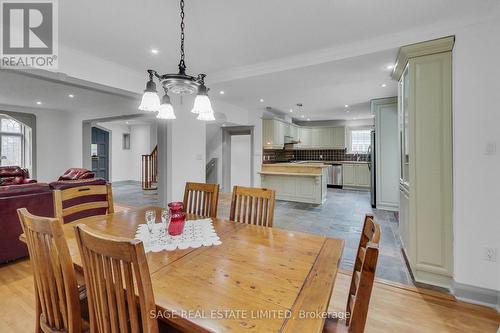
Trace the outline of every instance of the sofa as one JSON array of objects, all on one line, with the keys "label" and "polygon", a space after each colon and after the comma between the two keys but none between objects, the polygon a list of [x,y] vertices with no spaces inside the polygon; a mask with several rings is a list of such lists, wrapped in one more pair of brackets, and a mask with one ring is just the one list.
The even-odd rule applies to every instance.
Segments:
[{"label": "sofa", "polygon": [[22,228],[19,221],[16,209],[25,207],[32,214],[43,216],[54,216],[53,211],[53,207],[52,190],[48,184],[40,183],[29,183],[27,184],[5,186],[0,186],[0,263],[5,262],[28,256],[28,251],[26,245],[19,240],[19,237],[22,232]]},{"label": "sofa", "polygon": [[95,174],[92,172],[86,169],[82,168],[70,168],[61,176],[60,176],[58,180],[61,181],[69,180],[73,180],[90,179],[95,178]]},{"label": "sofa", "polygon": [[[17,208],[25,208],[31,213],[35,215],[50,217],[54,217],[53,191],[57,189],[63,189],[85,185],[96,185],[107,184],[105,179],[91,179],[60,181],[53,182],[49,184],[43,183],[32,183],[4,186],[0,186],[0,263],[11,261],[28,256],[28,251],[26,245],[18,239],[23,231],[17,214]],[[100,215],[105,214],[106,209],[99,208],[70,215],[64,218],[64,224],[74,220],[93,215]],[[90,200],[106,200],[106,195],[96,195],[74,200],[69,200],[64,202],[65,207],[86,202]]]},{"label": "sofa", "polygon": [[22,168],[18,166],[2,166],[0,169],[0,186],[5,186],[20,185],[36,183],[37,181],[29,177],[29,173],[27,169]]}]

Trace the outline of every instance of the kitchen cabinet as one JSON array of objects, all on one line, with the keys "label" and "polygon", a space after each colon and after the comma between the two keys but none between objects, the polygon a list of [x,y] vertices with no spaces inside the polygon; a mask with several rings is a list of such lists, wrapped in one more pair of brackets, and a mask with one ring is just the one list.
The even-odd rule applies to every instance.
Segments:
[{"label": "kitchen cabinet", "polygon": [[336,149],[344,149],[346,148],[345,139],[346,135],[346,131],[345,127],[333,127],[332,132],[333,148]]},{"label": "kitchen cabinet", "polygon": [[294,146],[298,149],[311,147],[312,143],[312,129],[307,127],[302,127],[298,126],[298,135],[300,143]]},{"label": "kitchen cabinet", "polygon": [[454,43],[454,36],[439,39],[402,47],[399,53],[393,78],[399,81],[398,92],[400,195],[400,232],[403,248],[416,281],[450,289],[453,280],[452,199],[453,188],[452,179],[452,51]]},{"label": "kitchen cabinet", "polygon": [[371,110],[375,117],[375,156],[377,169],[375,174],[376,182],[376,194],[375,196],[377,209],[396,211],[399,210],[400,193],[399,192],[400,187],[399,176],[400,168],[399,164],[398,125],[398,102],[396,97],[376,99],[371,101]]},{"label": "kitchen cabinet", "polygon": [[263,126],[262,130],[263,140],[263,149],[282,149],[284,144],[284,136],[290,137],[294,141],[300,141],[300,143],[294,145],[294,149],[345,149],[345,127],[309,127],[292,124],[276,119],[263,119]]},{"label": "kitchen cabinet", "polygon": [[292,139],[293,141],[297,141],[299,140],[298,131],[298,126],[294,124],[289,124],[289,135]]},{"label": "kitchen cabinet", "polygon": [[263,119],[262,135],[263,145],[264,149],[282,149],[284,144],[284,139],[287,129],[287,124],[281,121],[274,119]]},{"label": "kitchen cabinet", "polygon": [[370,186],[370,170],[367,163],[343,163],[343,186],[349,188],[368,189]]},{"label": "kitchen cabinet", "polygon": [[342,172],[343,182],[343,186],[355,186],[356,183],[355,178],[355,169],[353,164],[345,164],[344,163]]},{"label": "kitchen cabinet", "polygon": [[370,171],[368,165],[369,164],[356,164],[355,166],[354,164],[355,170],[355,174],[356,186],[363,187],[370,187]]}]

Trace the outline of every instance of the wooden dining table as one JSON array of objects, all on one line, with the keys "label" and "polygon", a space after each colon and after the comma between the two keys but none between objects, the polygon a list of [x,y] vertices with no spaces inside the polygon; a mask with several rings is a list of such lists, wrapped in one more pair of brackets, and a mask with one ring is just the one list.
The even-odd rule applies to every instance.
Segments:
[{"label": "wooden dining table", "polygon": [[[323,236],[239,223],[218,219],[212,219],[215,230],[223,244],[212,246],[170,251],[148,252],[147,257],[157,309],[155,316],[171,325],[186,332],[321,332],[344,246],[344,241]],[[120,211],[106,216],[92,217],[66,224],[63,228],[72,258],[77,269],[82,270],[81,260],[75,237],[74,225],[85,224],[103,233],[115,236],[134,238],[138,225],[145,223],[145,212],[154,209],[159,220],[162,208],[148,206]],[[188,219],[199,219],[194,215],[188,215]]]}]

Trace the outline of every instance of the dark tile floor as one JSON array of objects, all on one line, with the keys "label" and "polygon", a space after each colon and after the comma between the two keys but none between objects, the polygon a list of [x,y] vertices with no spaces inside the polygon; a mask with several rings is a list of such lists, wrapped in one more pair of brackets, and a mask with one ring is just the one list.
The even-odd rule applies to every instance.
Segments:
[{"label": "dark tile floor", "polygon": [[[325,235],[331,237],[341,238],[345,240],[344,254],[341,263],[341,268],[352,270],[365,213],[373,213],[376,221],[381,225],[382,233],[376,277],[405,284],[412,284],[412,280],[405,264],[401,251],[401,246],[398,235],[398,221],[394,213],[370,208],[370,192],[353,191],[336,189],[328,189],[327,200],[323,205],[316,205],[281,201],[277,201],[275,208],[274,227],[295,231]],[[115,202],[133,206],[154,205],[159,205],[157,195],[143,194],[139,182],[113,182],[113,194]],[[221,193],[218,214],[222,218],[229,218],[230,196]]]}]

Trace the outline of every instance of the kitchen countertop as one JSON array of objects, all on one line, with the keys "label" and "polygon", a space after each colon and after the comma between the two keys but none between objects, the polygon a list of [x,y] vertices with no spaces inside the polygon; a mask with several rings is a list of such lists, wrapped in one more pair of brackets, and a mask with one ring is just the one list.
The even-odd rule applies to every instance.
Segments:
[{"label": "kitchen countertop", "polygon": [[316,177],[321,176],[321,174],[309,173],[302,173],[284,172],[280,172],[262,171],[257,173],[264,175],[276,175],[295,176],[307,176]]},{"label": "kitchen countertop", "polygon": [[288,163],[289,164],[293,164],[306,165],[310,163],[311,164],[367,164],[371,162],[367,161],[328,161],[326,160],[320,161],[314,160],[316,161],[299,161]]}]

